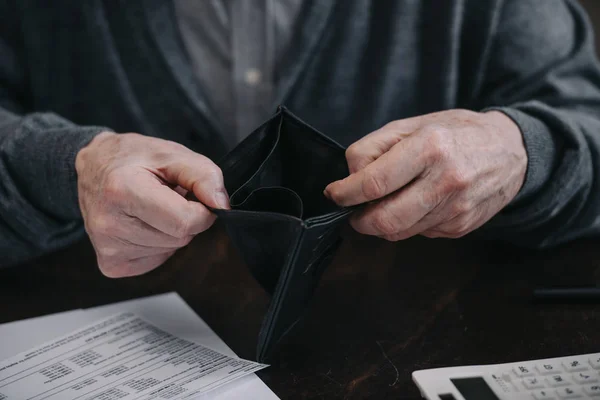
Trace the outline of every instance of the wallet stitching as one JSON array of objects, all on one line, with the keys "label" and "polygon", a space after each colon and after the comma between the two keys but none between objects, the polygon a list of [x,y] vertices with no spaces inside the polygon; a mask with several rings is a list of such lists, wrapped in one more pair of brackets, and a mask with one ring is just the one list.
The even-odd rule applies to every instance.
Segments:
[{"label": "wallet stitching", "polygon": [[287,221],[293,220],[300,223],[303,228],[306,228],[306,225],[303,220],[293,216],[286,214],[271,212],[263,212],[247,210],[232,209],[230,210],[218,209],[208,208],[214,213],[223,215],[230,214],[237,214],[242,216],[247,219],[264,219],[266,214],[271,218],[278,220]]},{"label": "wallet stitching", "polygon": [[286,108],[282,108],[284,113],[291,117],[291,121],[295,126],[300,127],[308,127],[322,139],[325,139],[325,144],[330,147],[335,148],[339,150],[346,150],[346,147],[342,145],[333,139],[323,133],[311,125],[303,121],[298,117]]},{"label": "wallet stitching", "polygon": [[[287,293],[294,284],[294,279],[302,270],[300,265],[296,265],[301,257],[304,261],[302,250],[304,246],[311,247],[325,242],[324,237],[339,227],[344,218],[352,212],[355,207],[348,207],[323,215],[310,218],[305,220],[286,214],[260,211],[242,210],[234,208],[230,210],[216,210],[218,215],[237,217],[239,221],[279,221],[288,223],[290,228],[296,238],[289,244],[289,248],[273,293],[273,300],[259,335],[260,345],[259,359],[263,358],[268,352],[277,329],[281,327],[278,323],[280,315],[287,300]],[[290,123],[292,127],[302,130],[308,130],[310,134],[305,135],[306,139],[337,152],[345,151],[345,147],[298,118],[284,107],[280,106],[277,114],[267,121],[259,126],[256,130],[263,129],[271,123],[278,123],[274,118],[279,118],[275,140],[271,149],[254,173],[234,191],[231,197],[235,200],[234,196],[259,174],[261,173],[282,141],[282,130],[284,122]],[[323,251],[317,248],[308,261],[308,265],[302,274],[312,271],[316,273],[319,266],[329,255],[328,253],[335,251],[335,243],[324,246]],[[260,140],[250,144],[239,153],[237,159],[228,165],[224,161],[223,166],[224,173],[242,164],[247,155],[261,146],[264,137]],[[298,322],[299,317],[277,337],[276,345]],[[256,188],[241,202],[232,204],[232,207],[238,207],[244,204],[254,192],[265,187]],[[309,229],[323,230],[320,235],[315,238]],[[317,243],[306,243],[309,238],[311,242],[316,239]],[[288,188],[284,188],[293,192],[299,197],[298,193]],[[303,209],[303,200],[299,198]],[[286,115],[288,119],[284,121]]]},{"label": "wallet stitching", "polygon": [[[281,141],[281,132],[284,120],[284,114],[290,117],[287,121],[298,128],[310,128],[315,135],[322,139],[321,143],[332,149],[339,150],[345,150],[344,146],[341,145],[308,124],[303,122],[286,108],[282,107],[279,112],[272,118],[280,117],[276,135],[276,139],[269,153],[254,173],[231,195],[232,199],[254,178],[264,169],[265,165],[273,155]],[[255,191],[262,188],[257,188],[250,193],[240,202],[231,203],[232,207],[239,207],[245,203]],[[261,145],[259,141],[253,146],[249,147],[242,155],[248,154]],[[239,157],[237,161],[228,166],[226,170],[230,170],[243,161],[243,157]],[[263,128],[274,120],[270,119],[258,127],[257,130]],[[344,213],[340,215],[333,217],[332,221],[335,221],[338,217],[342,217],[348,213]],[[304,207],[302,199],[300,198],[302,211]],[[311,217],[305,220],[310,224]],[[288,216],[296,219],[297,217]],[[300,220],[304,222],[301,216]],[[237,210],[244,211],[249,212],[246,210]],[[320,218],[320,216],[314,218]]]},{"label": "wallet stitching", "polygon": [[[326,137],[318,131],[314,131],[313,133],[317,135],[322,139],[327,139],[321,143],[331,148],[332,149],[343,151],[345,150],[345,148],[335,142],[330,142],[331,139],[330,139]],[[306,128],[299,123],[299,122],[292,119],[293,120],[289,120],[290,123],[299,128]]]},{"label": "wallet stitching", "polygon": [[261,143],[257,141],[257,143],[251,146],[244,150],[244,151],[237,160],[233,161],[230,165],[223,165],[222,167],[224,172],[231,170],[232,168],[236,166],[241,162],[243,161],[241,156],[245,156],[246,154],[251,153],[258,147],[259,147]]},{"label": "wallet stitching", "polygon": [[[261,172],[276,150],[280,142],[281,136],[281,129],[283,118],[280,118],[279,125],[277,130],[276,139],[271,150],[264,160],[257,169],[254,174],[243,183],[231,196],[231,198],[234,198],[238,192],[244,188],[249,182]],[[241,203],[237,203],[236,207],[238,206],[247,200],[251,193]]]},{"label": "wallet stitching", "polygon": [[[300,203],[300,217],[294,217],[301,220],[304,212],[304,205],[302,200],[298,194],[293,190],[283,186],[264,186],[258,188],[254,190],[240,203],[235,205],[235,207],[242,207],[251,197],[255,193],[260,190],[269,189],[282,189],[294,194]],[[283,213],[273,212],[269,213],[291,216],[293,217],[293,215]],[[238,210],[241,211],[249,211],[247,210]],[[265,212],[263,211],[254,211],[257,212]],[[232,207],[234,206],[232,203]]]},{"label": "wallet stitching", "polygon": [[327,217],[320,220],[318,220],[324,216],[318,216],[309,218],[304,221],[308,228],[316,227],[322,224],[335,222],[345,217],[353,212],[356,206],[352,207],[348,207],[342,208],[338,211],[333,212],[327,215]]},{"label": "wallet stitching", "polygon": [[[227,161],[222,161],[223,164],[219,163],[224,171],[229,170],[244,160],[240,157],[230,165],[225,165]],[[257,131],[263,128],[269,124],[275,119],[279,116],[282,116],[282,112],[280,111],[274,115],[270,119],[266,121],[253,131]],[[247,148],[243,152],[240,156],[243,156],[253,151],[262,144],[258,141],[257,143]],[[278,138],[280,133],[279,130],[281,126],[281,122],[282,118],[280,118],[280,126],[278,130]],[[227,160],[227,154],[223,159],[223,160]]]}]

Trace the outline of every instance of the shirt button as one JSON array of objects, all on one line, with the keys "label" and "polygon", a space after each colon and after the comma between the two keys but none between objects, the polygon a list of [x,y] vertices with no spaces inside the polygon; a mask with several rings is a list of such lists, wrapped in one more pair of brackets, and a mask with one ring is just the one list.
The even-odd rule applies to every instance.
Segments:
[{"label": "shirt button", "polygon": [[257,69],[253,68],[251,68],[245,71],[245,81],[248,85],[253,86],[255,86],[261,82],[262,76],[261,72]]}]

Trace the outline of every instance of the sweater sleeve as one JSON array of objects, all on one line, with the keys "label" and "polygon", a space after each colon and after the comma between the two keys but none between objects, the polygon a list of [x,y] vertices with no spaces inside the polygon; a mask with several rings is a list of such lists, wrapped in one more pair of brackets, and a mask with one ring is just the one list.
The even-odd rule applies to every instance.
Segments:
[{"label": "sweater sleeve", "polygon": [[506,0],[498,21],[497,30],[491,45],[482,91],[477,102],[482,110],[499,110],[509,117],[520,127],[528,157],[528,167],[523,187],[511,204],[484,226],[481,231],[485,236],[512,242],[519,245],[542,248],[559,244],[576,238],[600,234],[600,71],[595,54],[592,29],[585,13],[575,1],[563,0]]},{"label": "sweater sleeve", "polygon": [[18,19],[11,8],[16,2],[0,2],[0,267],[19,263],[31,258],[65,246],[83,237],[84,232],[77,197],[77,179],[74,164],[76,154],[97,134],[108,129],[100,127],[82,127],[50,112],[29,112],[26,66],[22,61],[22,47],[19,37]]}]

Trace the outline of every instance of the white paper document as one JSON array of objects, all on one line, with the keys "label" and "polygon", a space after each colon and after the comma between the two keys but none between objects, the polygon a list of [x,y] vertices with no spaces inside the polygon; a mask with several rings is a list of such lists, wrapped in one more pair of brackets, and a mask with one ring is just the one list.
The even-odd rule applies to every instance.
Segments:
[{"label": "white paper document", "polygon": [[[52,318],[70,327],[88,325],[63,336],[22,352],[0,363],[0,400],[68,400],[96,400],[197,399],[220,398],[274,399],[278,398],[252,373],[266,367],[266,365],[240,359],[209,329],[175,293],[85,310],[75,311],[63,316],[50,316],[0,326],[0,354],[7,354],[7,344],[12,340],[22,351],[24,342],[4,334],[18,334],[19,325],[29,328],[44,325],[50,329]],[[132,311],[113,315],[115,311]],[[191,314],[196,318],[193,324]]]},{"label": "white paper document", "polygon": [[86,320],[84,311],[80,309],[57,314],[31,318],[29,319],[0,324],[0,361],[12,356],[55,337],[61,336],[70,331],[88,324],[94,320]]}]

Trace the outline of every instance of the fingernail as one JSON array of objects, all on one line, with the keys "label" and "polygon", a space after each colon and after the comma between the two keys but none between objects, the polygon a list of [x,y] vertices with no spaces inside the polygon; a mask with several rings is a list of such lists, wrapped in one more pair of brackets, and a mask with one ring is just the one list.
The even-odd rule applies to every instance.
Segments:
[{"label": "fingernail", "polygon": [[329,186],[327,186],[323,192],[324,196],[329,199],[331,200],[331,195],[330,195],[328,190]]},{"label": "fingernail", "polygon": [[227,193],[222,191],[217,191],[215,194],[215,202],[218,207],[222,209],[228,209],[229,207],[229,199]]}]

